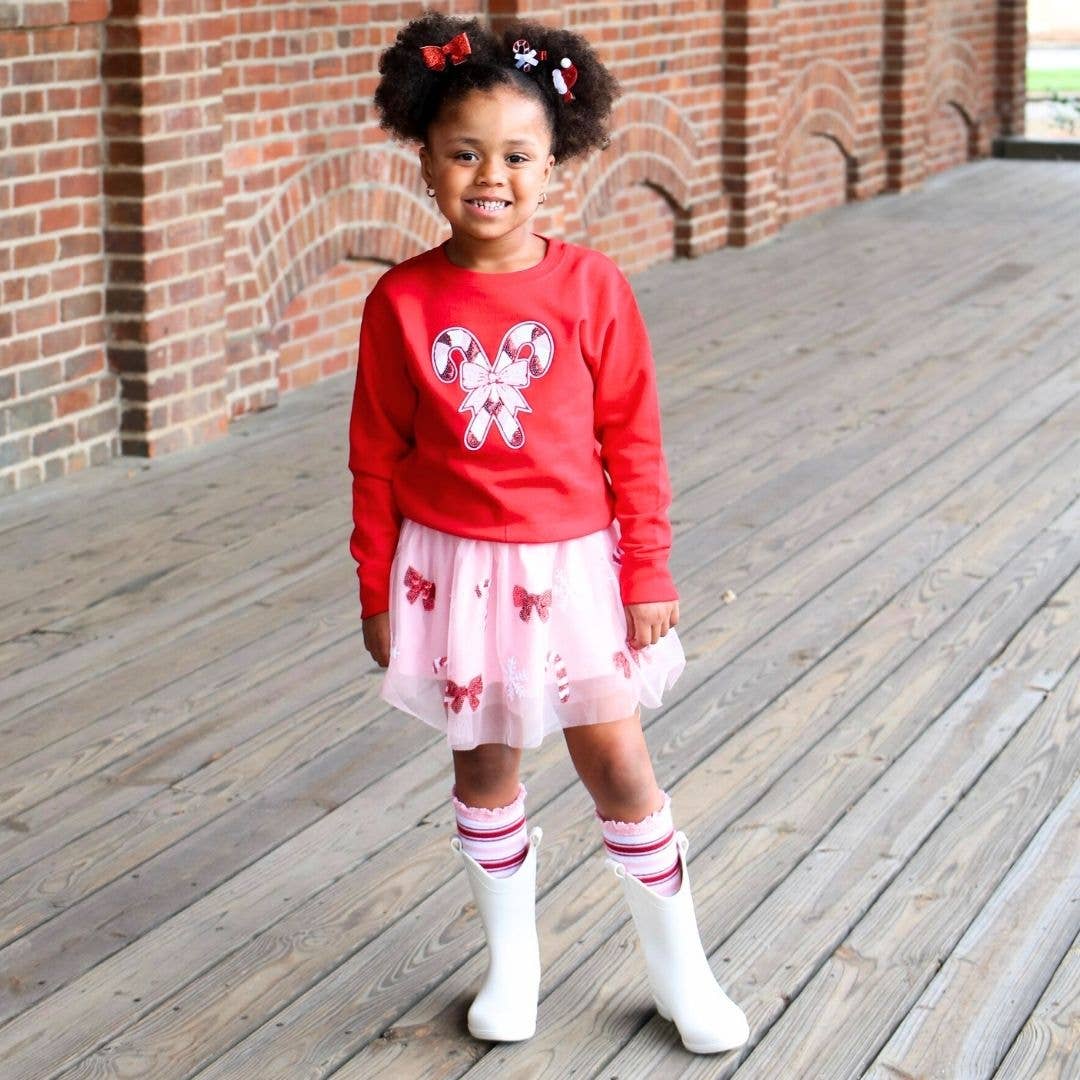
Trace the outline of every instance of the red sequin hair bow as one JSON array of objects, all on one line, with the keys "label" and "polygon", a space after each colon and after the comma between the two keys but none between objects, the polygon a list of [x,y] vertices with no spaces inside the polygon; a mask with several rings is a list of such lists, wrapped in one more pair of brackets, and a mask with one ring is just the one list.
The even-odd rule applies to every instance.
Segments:
[{"label": "red sequin hair bow", "polygon": [[471,53],[471,48],[466,32],[461,32],[441,46],[430,45],[421,47],[421,51],[425,65],[433,70],[440,71],[445,70],[447,57],[455,65],[462,63]]}]

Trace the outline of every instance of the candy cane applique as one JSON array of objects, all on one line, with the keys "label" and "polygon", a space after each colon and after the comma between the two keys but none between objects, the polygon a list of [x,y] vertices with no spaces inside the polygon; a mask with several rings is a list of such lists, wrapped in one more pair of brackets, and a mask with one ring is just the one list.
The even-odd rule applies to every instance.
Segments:
[{"label": "candy cane applique", "polygon": [[513,326],[504,336],[494,363],[490,362],[475,333],[463,327],[451,327],[437,335],[432,347],[432,363],[436,375],[442,383],[459,382],[466,395],[457,411],[473,413],[463,436],[466,449],[478,450],[484,443],[494,422],[508,447],[518,449],[524,445],[525,435],[518,414],[532,411],[522,392],[533,378],[540,378],[549,370],[554,352],[554,338],[546,327],[534,321],[524,321]]},{"label": "candy cane applique", "polygon": [[547,666],[549,671],[554,671],[557,691],[560,702],[567,703],[569,696],[569,682],[565,664],[558,652],[551,651],[547,655]]}]

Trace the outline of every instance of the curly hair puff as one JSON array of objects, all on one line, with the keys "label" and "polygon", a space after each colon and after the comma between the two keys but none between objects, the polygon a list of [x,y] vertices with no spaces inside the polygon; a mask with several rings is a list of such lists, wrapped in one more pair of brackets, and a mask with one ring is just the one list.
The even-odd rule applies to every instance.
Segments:
[{"label": "curly hair puff", "polygon": [[[475,18],[465,19],[429,11],[405,25],[379,60],[380,81],[373,96],[382,128],[407,141],[426,142],[429,128],[446,104],[457,101],[474,91],[488,91],[497,86],[509,86],[542,103],[552,134],[551,152],[557,163],[610,144],[609,124],[612,105],[620,93],[618,84],[584,37],[574,32],[552,28],[536,22],[520,22],[495,35]],[[468,37],[471,53],[458,65],[448,60],[443,71],[426,66],[421,49],[429,45],[442,46],[463,31]],[[516,68],[513,44],[520,39],[527,39],[530,48],[547,56],[528,72]],[[553,72],[560,70],[563,57],[571,61],[577,73],[570,102],[565,100],[553,81]]]}]

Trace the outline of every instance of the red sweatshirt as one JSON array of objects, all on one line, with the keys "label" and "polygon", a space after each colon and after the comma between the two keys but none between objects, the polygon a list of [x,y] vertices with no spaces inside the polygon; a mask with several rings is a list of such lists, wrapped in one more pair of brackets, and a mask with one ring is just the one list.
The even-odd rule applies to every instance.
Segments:
[{"label": "red sweatshirt", "polygon": [[617,516],[621,539],[620,591],[624,603],[675,600],[678,596],[668,568],[670,487],[663,451],[653,362],[646,329],[628,280],[609,258],[589,249],[550,238],[544,259],[532,268],[508,273],[482,273],[455,266],[441,245],[392,268],[376,283],[364,306],[350,428],[349,467],[353,475],[353,529],[349,549],[357,562],[363,618],[388,610],[389,577],[402,517],[457,536],[509,542],[548,542],[578,537],[606,527]]}]

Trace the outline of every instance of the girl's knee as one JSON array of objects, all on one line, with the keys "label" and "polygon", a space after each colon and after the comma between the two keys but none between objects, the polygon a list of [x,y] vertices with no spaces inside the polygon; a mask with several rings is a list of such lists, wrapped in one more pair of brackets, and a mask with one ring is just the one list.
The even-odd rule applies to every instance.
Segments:
[{"label": "girl's knee", "polygon": [[513,801],[517,794],[519,783],[520,750],[499,744],[482,744],[469,751],[454,751],[455,785],[459,799],[469,805],[478,806],[501,806]]},{"label": "girl's knee", "polygon": [[592,782],[591,786],[602,813],[605,807],[633,807],[641,810],[640,816],[645,817],[659,806],[656,797],[657,787],[652,763],[646,747],[642,744],[615,743],[605,747],[593,760]]}]

